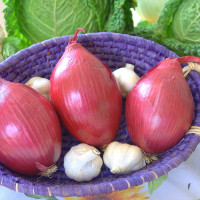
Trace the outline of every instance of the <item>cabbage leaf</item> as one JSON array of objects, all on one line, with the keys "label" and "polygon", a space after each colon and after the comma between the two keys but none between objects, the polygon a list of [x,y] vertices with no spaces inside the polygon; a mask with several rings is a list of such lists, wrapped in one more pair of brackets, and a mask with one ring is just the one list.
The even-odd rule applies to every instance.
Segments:
[{"label": "cabbage leaf", "polygon": [[20,31],[20,30],[16,15],[16,11],[15,6],[18,2],[18,0],[13,0],[11,1],[7,0],[3,0],[3,1],[7,7],[4,10],[5,26],[8,36],[12,36],[18,38],[20,41],[20,45],[19,43],[20,49],[30,46],[31,44],[31,43]]},{"label": "cabbage leaf", "polygon": [[195,0],[191,0],[189,1],[182,1],[177,10],[174,16],[174,19],[172,23],[172,31],[176,39],[182,42],[190,42],[195,44],[196,43],[200,43],[200,1]]},{"label": "cabbage leaf", "polygon": [[176,54],[180,56],[191,55],[195,56],[200,57],[200,43],[195,44],[186,42],[188,43],[179,42],[181,41],[174,39],[176,38],[167,38],[165,39],[164,39],[162,44],[164,45],[173,51],[177,53]]},{"label": "cabbage leaf", "polygon": [[83,28],[87,32],[98,32],[107,31],[125,33],[133,30],[133,24],[132,15],[130,8],[133,4],[128,0],[65,0],[36,0],[32,1],[22,0],[3,0],[6,6],[4,10],[4,15],[7,33],[8,33],[8,37],[13,37],[18,38],[20,42],[19,45],[20,49],[25,48],[34,43],[37,43],[53,37],[68,35],[73,35],[78,28]]},{"label": "cabbage leaf", "polygon": [[172,37],[173,33],[172,32],[171,26],[173,19],[173,17],[180,4],[183,1],[181,0],[167,0],[169,1],[165,2],[164,7],[162,9],[158,19],[156,23],[155,29],[154,32],[155,36],[158,40],[163,39],[168,37]]},{"label": "cabbage leaf", "polygon": [[3,50],[2,54],[4,59],[5,59],[12,55],[18,51],[20,50],[20,40],[18,38],[14,37],[6,37],[8,38],[4,38],[3,43]]},{"label": "cabbage leaf", "polygon": [[169,0],[165,2],[160,14],[156,22],[150,24],[143,22],[139,23],[132,34],[140,36],[154,41],[163,45],[177,53],[180,56],[191,55],[200,57],[200,1],[194,0]]},{"label": "cabbage leaf", "polygon": [[8,1],[4,0],[4,2],[7,6],[5,9],[5,16],[7,27],[8,35],[17,37],[21,39],[21,33],[26,38],[32,43],[36,43],[51,38],[75,33],[78,27],[84,28],[88,32],[92,32],[99,31],[102,27],[105,22],[107,17],[109,13],[109,0],[102,0],[101,4],[100,1],[82,0],[77,0],[73,1],[69,0],[36,0],[32,1],[22,0],[12,0]]},{"label": "cabbage leaf", "polygon": [[136,5],[134,1],[126,0],[114,0],[112,6],[112,11],[109,19],[106,26],[105,30],[109,32],[128,33],[132,31],[133,31],[134,26],[132,19],[132,13],[130,9],[130,8],[135,6]]},{"label": "cabbage leaf", "polygon": [[145,21],[145,20],[149,22],[149,23],[154,22],[156,21],[158,17],[163,6],[163,4],[168,0],[137,0],[137,8],[136,6],[135,10],[139,15],[141,19]]},{"label": "cabbage leaf", "polygon": [[154,35],[155,23],[155,22],[150,23],[149,24],[147,20],[142,20],[144,21],[140,21],[134,29],[134,32],[132,34],[145,38],[150,40],[154,40],[154,41],[156,40]]}]

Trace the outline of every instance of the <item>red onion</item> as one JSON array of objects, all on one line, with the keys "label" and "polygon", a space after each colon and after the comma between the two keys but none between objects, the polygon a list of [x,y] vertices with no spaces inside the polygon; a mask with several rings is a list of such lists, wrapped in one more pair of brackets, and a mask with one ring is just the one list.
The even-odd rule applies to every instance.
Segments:
[{"label": "red onion", "polygon": [[190,57],[182,57],[175,59],[167,58],[151,69],[143,76],[134,88],[130,91],[126,100],[125,110],[125,114],[127,125],[127,129],[129,133],[130,137],[134,144],[135,144],[142,148],[147,154],[158,154],[163,153],[175,146],[184,136],[191,125],[193,119],[194,111],[193,99],[191,91],[184,77],[180,63],[182,64],[188,62],[200,62],[200,58],[188,56]]},{"label": "red onion", "polygon": [[44,172],[57,162],[61,153],[61,129],[59,121],[53,106],[41,95],[26,85],[19,83],[9,82],[0,78],[0,128],[0,162],[4,165],[16,172],[26,175],[40,174]]},{"label": "red onion", "polygon": [[68,44],[63,55],[56,65],[50,77],[50,94],[51,100],[64,126],[71,134],[73,136],[80,141],[94,146],[100,146],[108,144],[115,138],[120,122],[122,110],[122,98],[116,81],[110,69],[99,59],[87,50],[79,43],[77,43],[77,35],[79,31],[86,32],[82,29],[79,28]]}]

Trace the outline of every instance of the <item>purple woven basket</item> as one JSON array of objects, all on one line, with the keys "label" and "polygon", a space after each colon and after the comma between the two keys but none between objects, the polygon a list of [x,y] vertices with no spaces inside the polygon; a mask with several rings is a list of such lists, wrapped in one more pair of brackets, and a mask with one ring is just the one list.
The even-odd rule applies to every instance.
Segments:
[{"label": "purple woven basket", "polygon": [[[65,175],[63,165],[63,158],[66,152],[74,145],[78,144],[78,141],[71,137],[67,131],[62,128],[63,140],[62,154],[58,163],[58,171],[54,174],[52,178],[42,178],[37,182],[37,176],[29,177],[23,176],[13,172],[4,166],[0,164],[0,184],[18,192],[48,196],[58,196],[62,197],[73,196],[94,196],[100,194],[104,194],[126,189],[130,187],[143,184],[145,182],[151,181],[167,173],[187,159],[194,150],[200,141],[200,137],[195,134],[187,134],[184,138],[175,148],[160,156],[158,160],[139,170],[126,175],[115,175],[111,174],[108,168],[104,165],[99,176],[89,182],[85,182],[79,183],[70,179]],[[78,41],[87,49],[98,57],[113,70],[123,66],[127,63],[134,64],[136,73],[141,76],[148,71],[152,67],[162,60],[167,57],[178,57],[175,53],[160,45],[148,40],[138,37],[115,33],[91,33],[89,34],[78,34]],[[61,56],[71,36],[65,36],[48,40],[34,45],[17,53],[0,63],[0,77],[10,81],[25,83],[29,79],[34,76],[40,76],[50,78],[50,75],[55,65]],[[195,117],[193,121],[193,125],[200,126],[200,75],[193,71],[187,76],[187,80],[193,95],[195,106]],[[131,143],[126,127],[125,119],[123,114],[120,127],[116,139],[118,141]]]}]

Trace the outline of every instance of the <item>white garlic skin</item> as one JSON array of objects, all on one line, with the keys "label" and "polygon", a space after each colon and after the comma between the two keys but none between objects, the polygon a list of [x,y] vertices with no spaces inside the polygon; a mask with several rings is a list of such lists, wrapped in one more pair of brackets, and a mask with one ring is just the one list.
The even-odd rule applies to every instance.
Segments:
[{"label": "white garlic skin", "polygon": [[134,65],[128,64],[125,65],[127,66],[118,69],[112,72],[118,84],[122,97],[126,97],[130,91],[136,84],[139,80],[140,78],[134,71]]},{"label": "white garlic skin", "polygon": [[100,174],[102,165],[103,165],[103,161],[101,157],[100,158],[100,153],[95,147],[82,143],[80,144],[72,147],[66,154],[64,158],[64,166],[66,175],[70,178],[79,182],[85,181],[89,181],[96,177]]},{"label": "white garlic skin", "polygon": [[30,81],[28,81],[24,84],[32,88],[42,95],[48,100],[49,100],[49,91],[50,81],[48,79],[40,77],[32,77],[32,78],[28,80]]},{"label": "white garlic skin", "polygon": [[132,145],[130,145],[126,143],[120,143],[116,141],[114,141],[108,145],[105,151],[103,156],[103,160],[105,164],[110,170],[112,173],[121,174],[127,174],[133,171],[135,171],[145,166],[145,161],[143,157],[143,154],[141,150],[138,146]]}]

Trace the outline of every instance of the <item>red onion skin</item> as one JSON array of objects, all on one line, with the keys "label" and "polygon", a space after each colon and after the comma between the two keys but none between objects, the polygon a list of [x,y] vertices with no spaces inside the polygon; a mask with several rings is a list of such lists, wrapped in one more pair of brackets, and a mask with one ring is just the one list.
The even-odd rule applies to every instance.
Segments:
[{"label": "red onion skin", "polygon": [[190,62],[195,62],[199,64],[200,64],[200,57],[190,56],[182,56],[184,57],[179,57],[176,59],[180,64],[184,64]]},{"label": "red onion skin", "polygon": [[61,152],[61,129],[59,121],[53,106],[41,95],[31,88],[25,85],[18,83],[14,83],[6,81],[0,78],[0,128],[0,161],[1,163],[14,171],[24,175],[33,175],[42,173],[42,171],[47,169],[56,163],[60,156]]},{"label": "red onion skin", "polygon": [[73,37],[66,48],[64,54],[56,65],[50,77],[50,94],[51,100],[64,126],[70,133],[74,137],[81,142],[87,143],[87,144],[99,147],[110,143],[115,138],[120,122],[122,111],[122,98],[115,79],[111,71],[104,63],[83,47],[80,43],[76,43],[76,38]]},{"label": "red onion skin", "polygon": [[166,59],[158,64],[158,66],[152,68],[141,78],[137,84],[129,93],[126,100],[125,110],[125,114],[128,132],[133,143],[139,146],[148,154],[160,154],[167,151],[173,147],[182,139],[192,123],[194,112],[194,107],[192,93],[183,75],[182,69],[177,59]]}]

